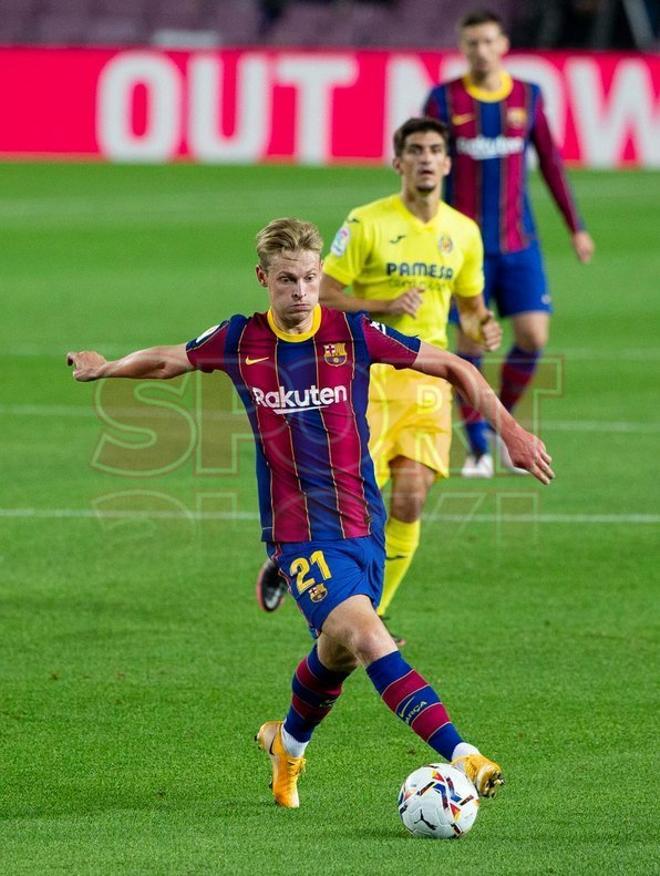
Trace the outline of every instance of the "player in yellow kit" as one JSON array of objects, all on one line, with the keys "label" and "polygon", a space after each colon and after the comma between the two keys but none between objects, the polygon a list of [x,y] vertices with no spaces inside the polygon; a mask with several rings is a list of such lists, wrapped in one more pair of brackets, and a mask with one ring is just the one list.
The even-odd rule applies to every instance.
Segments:
[{"label": "player in yellow kit", "polygon": [[[477,224],[441,201],[442,180],[450,168],[446,128],[432,119],[410,119],[394,134],[394,168],[401,178],[401,192],[354,209],[338,232],[325,262],[321,288],[321,301],[342,310],[366,310],[400,331],[415,335],[445,350],[447,346],[447,321],[452,294],[456,300],[464,330],[487,350],[496,350],[501,338],[501,329],[483,303],[483,246]],[[451,436],[451,388],[445,381],[404,370],[378,365],[373,369],[368,414],[371,436],[371,450],[380,487],[392,479],[392,493],[386,531],[387,556],[384,589],[378,614],[385,616],[394,595],[410,565],[420,538],[420,519],[429,490],[435,479],[448,477]],[[351,285],[352,296],[345,295],[344,288]]]},{"label": "player in yellow kit", "polygon": [[[463,331],[489,351],[498,348],[502,331],[483,301],[483,250],[478,225],[440,200],[443,179],[450,169],[446,127],[434,118],[411,118],[394,133],[394,168],[401,178],[401,192],[354,209],[336,235],[324,265],[321,287],[321,302],[344,311],[365,310],[404,333],[412,334],[443,349],[447,347],[446,327],[451,296],[456,296]],[[407,370],[398,371],[385,365],[372,367],[368,417],[371,434],[370,449],[380,487],[392,479],[392,494],[385,532],[387,553],[384,589],[379,613],[383,618],[411,562],[419,541],[421,512],[434,479],[448,477],[451,434],[451,392],[447,382]],[[265,565],[257,582],[257,595],[264,610],[276,609],[284,595],[274,572]],[[350,284],[353,295],[344,294]]]}]

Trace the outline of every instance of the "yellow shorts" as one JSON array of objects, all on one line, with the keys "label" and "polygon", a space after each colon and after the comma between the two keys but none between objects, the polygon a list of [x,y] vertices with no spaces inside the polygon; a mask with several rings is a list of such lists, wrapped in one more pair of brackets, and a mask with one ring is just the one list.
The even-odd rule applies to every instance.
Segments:
[{"label": "yellow shorts", "polygon": [[452,431],[451,412],[452,387],[448,382],[407,369],[397,370],[387,365],[374,365],[371,370],[368,418],[371,435],[369,448],[374,462],[377,481],[381,487],[390,479],[389,464],[395,457],[402,456],[421,463],[435,471],[438,478],[449,477],[449,457]]}]

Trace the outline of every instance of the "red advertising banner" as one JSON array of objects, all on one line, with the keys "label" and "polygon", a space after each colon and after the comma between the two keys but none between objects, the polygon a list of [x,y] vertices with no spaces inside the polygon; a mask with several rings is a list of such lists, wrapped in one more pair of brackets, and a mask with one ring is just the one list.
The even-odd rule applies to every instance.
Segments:
[{"label": "red advertising banner", "polygon": [[[391,132],[406,116],[417,114],[432,83],[459,75],[464,63],[456,53],[379,51],[224,50],[215,52],[164,52],[152,50],[34,49],[0,49],[0,157],[87,158],[136,162],[166,162],[179,159],[213,163],[279,161],[312,164],[389,161]],[[541,84],[555,134],[568,161],[590,167],[660,166],[660,57],[627,54],[519,53],[507,57],[507,67],[514,75]]]}]

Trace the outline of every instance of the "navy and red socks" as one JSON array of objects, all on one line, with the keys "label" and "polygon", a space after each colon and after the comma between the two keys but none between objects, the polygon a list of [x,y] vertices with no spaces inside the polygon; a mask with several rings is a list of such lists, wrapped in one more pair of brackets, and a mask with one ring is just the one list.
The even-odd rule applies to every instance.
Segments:
[{"label": "navy and red socks", "polygon": [[400,652],[395,651],[371,663],[366,670],[369,677],[386,705],[424,741],[447,760],[452,760],[457,745],[463,743],[438,695],[425,679],[404,660]]},{"label": "navy and red socks", "polygon": [[282,728],[282,734],[285,746],[291,755],[301,756],[316,727],[327,715],[341,693],[343,683],[349,673],[340,673],[327,669],[320,661],[316,644],[313,649],[299,664],[292,679],[292,698],[290,707]]},{"label": "navy and red socks", "polygon": [[541,354],[540,350],[529,352],[514,344],[511,348],[501,368],[500,381],[500,400],[509,413],[517,404],[533,377]]}]

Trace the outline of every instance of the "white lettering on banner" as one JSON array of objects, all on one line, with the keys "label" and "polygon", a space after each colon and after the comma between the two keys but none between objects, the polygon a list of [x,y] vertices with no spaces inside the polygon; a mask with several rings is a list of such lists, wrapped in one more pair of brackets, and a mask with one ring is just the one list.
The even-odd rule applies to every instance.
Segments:
[{"label": "white lettering on banner", "polygon": [[418,58],[393,55],[387,64],[385,78],[385,100],[383,154],[384,162],[389,163],[392,157],[392,134],[408,117],[420,115],[422,107],[430,90],[435,83],[426,66]]},{"label": "white lettering on banner", "polygon": [[223,82],[223,62],[216,56],[192,56],[188,67],[189,89],[189,139],[191,151],[195,157],[203,161],[250,162],[264,157],[270,135],[271,103],[272,90],[268,77],[268,64],[264,54],[244,54],[237,64],[236,75],[236,89],[233,99],[235,106],[235,126],[233,135],[222,134]]},{"label": "white lettering on banner", "polygon": [[638,163],[649,166],[660,166],[660,113],[649,71],[645,64],[636,60],[622,60],[617,67],[607,97],[603,93],[603,87],[597,63],[590,59],[575,59],[566,64],[568,80],[573,94],[575,123],[579,135],[584,163],[596,167],[614,167],[621,161],[626,140],[630,135],[636,147]]},{"label": "white lettering on banner", "polygon": [[296,155],[304,164],[323,164],[332,156],[332,90],[339,86],[351,86],[355,81],[360,70],[355,57],[346,55],[339,56],[307,55],[291,56],[283,55],[276,64],[278,84],[293,85],[297,88],[297,115],[296,122],[297,144]]},{"label": "white lettering on banner", "polygon": [[[96,131],[101,153],[110,159],[122,161],[167,161],[176,155],[181,138],[181,113],[182,91],[179,69],[164,55],[144,52],[122,52],[109,61],[100,74],[97,93]],[[143,84],[147,93],[147,123],[144,133],[135,133],[132,123],[132,105],[135,88]]]},{"label": "white lettering on banner", "polygon": [[[99,65],[94,114],[87,113],[65,147],[74,152],[78,143],[89,143],[92,123],[100,156],[117,161],[168,161],[180,157],[209,162],[258,162],[276,156],[297,163],[319,164],[365,157],[390,163],[392,131],[407,117],[418,114],[433,84],[462,74],[465,62],[455,53],[390,53],[375,60],[358,52],[275,52],[254,50],[236,53],[236,76],[232,75],[234,59],[220,52],[181,53],[186,68],[163,51],[131,50],[114,53]],[[631,161],[639,166],[660,167],[660,119],[657,63],[652,56],[638,57],[617,54],[566,56],[520,54],[507,57],[507,66],[515,76],[541,85],[552,130],[567,159],[587,166],[612,167],[621,164],[628,147]],[[26,108],[18,151],[62,152],[62,145],[45,129],[35,144],[28,114],[41,111]],[[382,151],[363,156],[364,131],[383,110]],[[373,97],[373,112],[364,113],[364,80],[380,69],[384,78]],[[136,90],[146,91],[144,128],[136,128],[134,117]],[[78,50],[62,53],[62,74],[56,64],[46,68],[61,76],[77,61]],[[485,156],[502,145],[478,143],[463,147]],[[282,85],[295,89],[295,111],[283,93]],[[344,121],[347,116],[356,132],[353,141]],[[276,137],[280,127],[295,136]],[[232,117],[231,128],[223,127],[223,119]],[[567,120],[571,120],[570,138],[566,140]]]}]

